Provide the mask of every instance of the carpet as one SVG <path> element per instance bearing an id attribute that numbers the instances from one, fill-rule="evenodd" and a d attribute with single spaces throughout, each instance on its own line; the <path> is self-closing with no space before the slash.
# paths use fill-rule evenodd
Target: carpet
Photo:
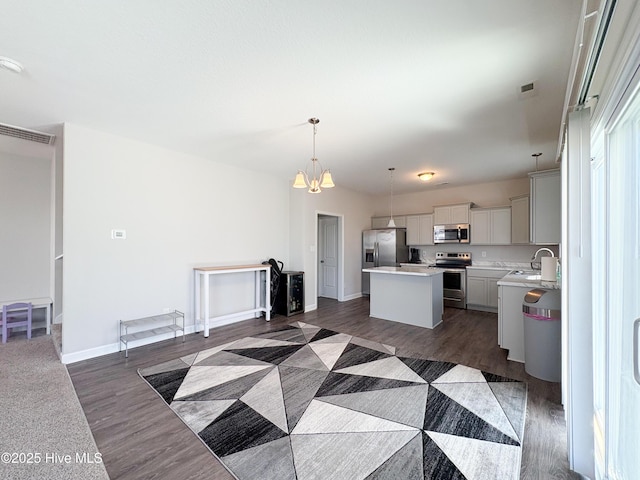
<path id="1" fill-rule="evenodd" d="M 50 480 L 109 480 L 108 475 L 66 368 L 61 362 L 56 352 L 52 335 L 44 335 L 44 329 L 33 330 L 33 339 L 27 340 L 25 331 L 13 333 L 5 344 L 0 344 L 0 384 L 2 412 L 0 416 L 0 451 L 2 455 L 0 463 L 0 479 L 21 480 L 45 479 Z M 52 331 L 60 330 L 60 325 L 54 325 Z"/>
<path id="2" fill-rule="evenodd" d="M 491 480 L 519 478 L 527 392 L 525 383 L 457 364 L 396 356 L 394 347 L 296 321 L 278 330 L 238 340 L 138 371 L 148 383 L 238 479 L 298 479 L 447 479 Z"/>

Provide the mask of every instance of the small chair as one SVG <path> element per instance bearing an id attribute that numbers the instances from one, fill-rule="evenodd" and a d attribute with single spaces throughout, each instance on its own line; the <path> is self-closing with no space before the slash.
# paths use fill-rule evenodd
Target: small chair
<path id="1" fill-rule="evenodd" d="M 16 327 L 23 326 L 27 326 L 27 338 L 31 340 L 32 330 L 32 303 L 17 302 L 9 305 L 3 305 L 2 310 L 2 343 L 6 343 L 8 335 L 8 330 Z"/>

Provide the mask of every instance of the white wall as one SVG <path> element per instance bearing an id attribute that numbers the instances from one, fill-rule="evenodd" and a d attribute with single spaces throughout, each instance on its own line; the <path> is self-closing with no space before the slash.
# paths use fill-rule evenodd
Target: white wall
<path id="1" fill-rule="evenodd" d="M 254 172 L 96 131 L 74 124 L 65 124 L 64 163 L 64 284 L 63 360 L 71 361 L 113 351 L 118 342 L 118 321 L 159 313 L 168 306 L 185 312 L 188 325 L 193 323 L 193 267 L 211 264 L 242 264 L 260 262 L 272 257 L 288 262 L 289 242 L 289 185 L 269 175 Z M 234 302 L 251 301 L 251 278 L 232 279 L 243 291 L 235 298 L 214 295 L 214 313 L 224 313 L 235 308 Z M 127 240 L 111 240 L 111 229 L 126 229 Z"/>
<path id="2" fill-rule="evenodd" d="M 529 193 L 529 178 L 517 179 L 451 187 L 425 187 L 425 191 L 401 195 L 393 195 L 393 207 L 394 215 L 425 213 L 433 213 L 433 206 L 461 203 L 473 202 L 479 207 L 489 207 L 510 205 L 510 197 Z M 390 211 L 390 205 L 389 192 L 375 197 L 373 200 L 374 216 L 388 216 Z"/>
<path id="3" fill-rule="evenodd" d="M 344 280 L 341 298 L 347 300 L 361 295 L 361 268 L 362 231 L 369 228 L 373 211 L 371 197 L 337 187 L 324 190 L 319 194 L 310 194 L 304 189 L 290 189 L 291 263 L 284 267 L 289 270 L 300 270 L 305 272 L 305 310 L 316 309 L 317 273 L 317 214 L 342 215 L 344 247 L 343 253 L 344 267 Z"/>
<path id="4" fill-rule="evenodd" d="M 24 156 L 7 152 L 0 152 L 0 299 L 9 300 L 51 296 L 51 232 L 52 228 L 51 167 L 51 158 Z"/>

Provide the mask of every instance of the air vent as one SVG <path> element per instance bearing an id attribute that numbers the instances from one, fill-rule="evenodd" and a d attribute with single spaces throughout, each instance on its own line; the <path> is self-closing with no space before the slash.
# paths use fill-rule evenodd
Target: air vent
<path id="1" fill-rule="evenodd" d="M 534 81 L 527 83 L 520 86 L 518 92 L 520 98 L 522 99 L 531 97 L 537 95 L 538 86 Z"/>
<path id="2" fill-rule="evenodd" d="M 21 128 L 4 124 L 0 124 L 0 135 L 3 135 L 44 144 L 53 145 L 55 141 L 55 135 Z"/>
<path id="3" fill-rule="evenodd" d="M 534 89 L 534 84 L 532 83 L 528 83 L 528 84 L 521 86 L 521 93 L 525 93 Z"/>

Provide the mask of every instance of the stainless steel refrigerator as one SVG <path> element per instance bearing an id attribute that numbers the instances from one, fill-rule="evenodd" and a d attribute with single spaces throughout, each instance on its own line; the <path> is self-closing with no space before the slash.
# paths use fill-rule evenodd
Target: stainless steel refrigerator
<path id="1" fill-rule="evenodd" d="M 406 229 L 402 228 L 390 228 L 363 231 L 362 268 L 369 268 L 381 266 L 399 266 L 400 263 L 407 263 L 409 256 L 409 249 L 406 243 Z M 370 295 L 370 274 L 367 272 L 362 272 L 362 293 L 366 295 Z"/>

